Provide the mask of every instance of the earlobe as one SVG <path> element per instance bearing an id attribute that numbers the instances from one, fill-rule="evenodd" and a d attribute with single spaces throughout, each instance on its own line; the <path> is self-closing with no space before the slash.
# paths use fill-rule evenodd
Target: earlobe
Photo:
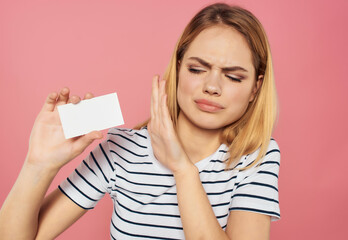
<path id="1" fill-rule="evenodd" d="M 255 98 L 257 94 L 261 87 L 263 80 L 264 75 L 259 75 L 258 78 L 255 83 L 252 93 L 250 97 L 249 102 L 252 102 Z"/>

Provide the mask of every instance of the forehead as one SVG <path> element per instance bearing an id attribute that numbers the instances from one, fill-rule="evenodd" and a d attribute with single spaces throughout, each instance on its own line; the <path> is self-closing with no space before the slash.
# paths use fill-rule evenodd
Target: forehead
<path id="1" fill-rule="evenodd" d="M 244 37 L 236 30 L 230 27 L 224 26 L 213 26 L 202 31 L 193 41 L 190 45 L 184 56 L 184 60 L 188 58 L 193 56 L 202 58 L 210 63 L 219 67 L 234 66 L 236 65 L 244 67 L 248 70 L 252 71 L 253 67 L 252 62 L 252 55 L 248 45 Z"/>

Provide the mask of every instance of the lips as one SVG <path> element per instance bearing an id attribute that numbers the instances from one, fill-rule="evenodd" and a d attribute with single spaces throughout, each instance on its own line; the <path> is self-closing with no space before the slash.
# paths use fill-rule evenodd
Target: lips
<path id="1" fill-rule="evenodd" d="M 199 99 L 195 100 L 195 104 L 196 103 L 198 108 L 203 111 L 208 112 L 217 112 L 223 109 L 224 107 L 221 105 L 215 102 L 210 101 L 205 99 Z"/>

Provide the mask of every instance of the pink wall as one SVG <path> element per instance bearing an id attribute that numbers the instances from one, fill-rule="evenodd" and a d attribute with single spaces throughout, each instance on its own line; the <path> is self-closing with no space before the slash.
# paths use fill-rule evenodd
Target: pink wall
<path id="1" fill-rule="evenodd" d="M 163 74 L 175 43 L 184 27 L 195 12 L 211 1 L 164 1 L 160 0 L 142 1 L 81 0 L 41 1 L 36 0 L 28 1 L 0 0 L 0 107 L 1 111 L 0 126 L 1 138 L 0 151 L 2 156 L 0 162 L 0 201 L 1 205 L 12 187 L 26 155 L 28 139 L 33 122 L 47 94 L 64 86 L 69 86 L 73 93 L 81 95 L 89 90 L 100 96 L 117 90 L 127 128 L 131 127 L 149 116 L 151 80 L 155 73 Z M 272 239 L 344 239 L 348 233 L 345 226 L 348 209 L 348 196 L 345 169 L 348 165 L 345 154 L 347 147 L 348 98 L 347 63 L 348 49 L 347 16 L 348 3 L 344 0 L 329 1 L 307 0 L 284 1 L 272 0 L 255 1 L 249 0 L 227 1 L 238 4 L 251 10 L 263 23 L 269 36 L 273 54 L 276 79 L 280 102 L 280 114 L 279 123 L 274 135 L 280 146 L 282 158 L 279 182 L 280 202 L 282 219 L 272 224 Z M 109 239 L 109 225 L 112 203 L 106 196 L 95 210 L 91 211 L 58 239 Z M 55 188 L 81 161 L 82 155 L 63 169 L 58 175 L 51 188 Z"/>

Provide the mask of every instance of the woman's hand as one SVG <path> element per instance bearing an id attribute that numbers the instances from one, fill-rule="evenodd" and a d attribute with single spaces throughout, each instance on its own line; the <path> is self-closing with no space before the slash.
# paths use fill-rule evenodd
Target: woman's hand
<path id="1" fill-rule="evenodd" d="M 151 138 L 151 142 L 154 154 L 158 161 L 171 170 L 174 174 L 183 170 L 187 167 L 193 165 L 190 161 L 181 144 L 178 138 L 174 129 L 173 123 L 169 114 L 167 103 L 167 96 L 165 92 L 165 88 L 166 80 L 159 80 L 159 76 L 155 75 L 153 79 L 152 86 L 151 109 L 151 118 L 147 126 Z"/>
<path id="2" fill-rule="evenodd" d="M 64 88 L 60 91 L 59 95 L 54 92 L 49 95 L 36 119 L 31 133 L 28 152 L 26 162 L 35 166 L 58 170 L 64 165 L 83 152 L 85 148 L 89 145 L 96 139 L 102 138 L 102 133 L 98 131 L 94 131 L 85 135 L 69 139 L 65 139 L 57 108 L 57 106 L 69 103 L 78 103 L 81 99 L 77 96 L 72 96 L 69 98 L 69 88 Z M 93 97 L 92 93 L 86 93 L 85 100 Z"/>

